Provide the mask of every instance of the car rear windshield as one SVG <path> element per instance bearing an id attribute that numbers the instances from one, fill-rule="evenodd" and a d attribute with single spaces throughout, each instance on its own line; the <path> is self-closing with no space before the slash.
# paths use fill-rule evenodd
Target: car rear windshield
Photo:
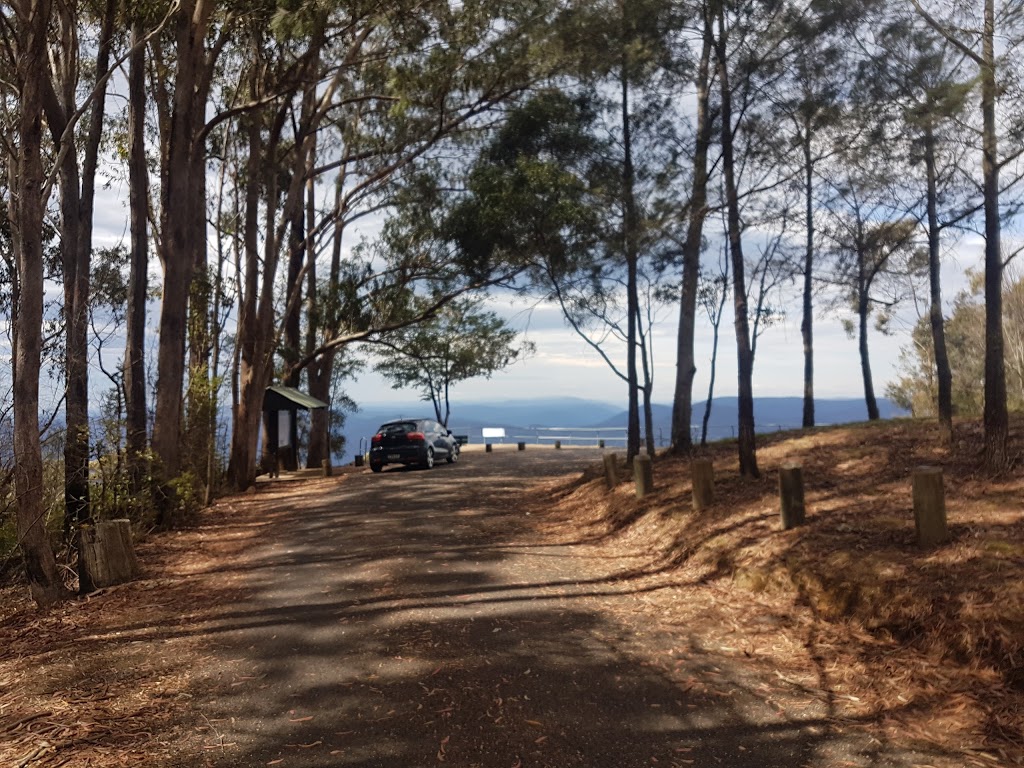
<path id="1" fill-rule="evenodd" d="M 385 424 L 380 429 L 380 434 L 387 435 L 404 434 L 410 432 L 416 431 L 416 426 L 415 422 L 404 422 L 400 423 Z"/>

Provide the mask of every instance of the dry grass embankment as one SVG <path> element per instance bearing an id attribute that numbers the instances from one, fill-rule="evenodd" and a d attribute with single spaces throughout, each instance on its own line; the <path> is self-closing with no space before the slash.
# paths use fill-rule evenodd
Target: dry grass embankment
<path id="1" fill-rule="evenodd" d="M 772 435 L 759 440 L 760 480 L 739 478 L 734 443 L 710 447 L 716 470 L 715 504 L 700 514 L 692 510 L 688 461 L 663 455 L 655 463 L 656 494 L 638 502 L 628 481 L 609 494 L 596 470 L 579 481 L 551 489 L 544 533 L 598 546 L 606 555 L 641 556 L 644 563 L 628 577 L 652 582 L 642 602 L 661 625 L 704 629 L 718 637 L 719 647 L 760 663 L 780 678 L 823 692 L 838 722 L 863 723 L 905 741 L 927 743 L 976 758 L 979 764 L 1024 764 L 1024 466 L 993 479 L 980 470 L 981 431 L 976 424 L 960 424 L 954 449 L 944 449 L 932 424 L 905 421 Z M 919 465 L 943 467 L 951 544 L 926 551 L 916 546 L 910 474 Z M 778 467 L 787 461 L 803 464 L 808 517 L 806 526 L 783 532 L 779 518 Z M 1024 421 L 1016 421 L 1011 439 L 1017 456 L 1024 452 Z"/>

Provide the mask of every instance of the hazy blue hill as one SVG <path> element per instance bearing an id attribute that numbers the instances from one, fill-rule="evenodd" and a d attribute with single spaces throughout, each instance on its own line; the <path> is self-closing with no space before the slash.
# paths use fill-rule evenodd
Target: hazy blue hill
<path id="1" fill-rule="evenodd" d="M 801 397 L 755 398 L 755 425 L 758 432 L 770 432 L 801 427 L 803 402 Z M 816 399 L 815 408 L 816 424 L 820 426 L 865 421 L 867 417 L 866 405 L 862 399 Z M 737 423 L 737 397 L 724 397 L 713 401 L 708 430 L 709 440 L 734 436 Z M 667 441 L 671 433 L 671 406 L 653 405 L 655 439 Z M 908 415 L 888 399 L 880 399 L 878 403 L 881 417 L 885 419 Z M 705 405 L 703 401 L 694 405 L 692 422 L 695 437 L 699 436 Z M 608 427 L 625 425 L 628 411 L 621 412 L 595 426 Z"/>
<path id="2" fill-rule="evenodd" d="M 620 410 L 619 406 L 603 402 L 571 397 L 561 398 L 547 398 L 535 400 L 515 400 L 492 403 L 471 403 L 457 404 L 453 410 L 452 422 L 464 423 L 496 421 L 500 423 L 515 424 L 527 427 L 533 425 L 547 426 L 588 427 L 613 416 Z"/>
<path id="3" fill-rule="evenodd" d="M 624 434 L 628 413 L 617 405 L 578 398 L 543 398 L 535 401 L 525 400 L 500 401 L 493 403 L 458 403 L 453 411 L 450 427 L 455 434 L 468 435 L 473 443 L 481 442 L 481 430 L 486 427 L 505 428 L 508 442 L 517 437 L 528 442 L 543 442 L 575 436 L 591 444 L 600 436 L 617 445 L 616 437 Z M 367 443 L 382 422 L 401 417 L 433 417 L 428 403 L 411 403 L 407 405 L 367 405 L 358 413 L 349 415 L 345 430 L 348 440 L 346 453 L 349 457 L 359 450 L 361 437 Z M 755 419 L 757 430 L 762 433 L 800 427 L 802 419 L 802 398 L 798 397 L 756 398 Z M 821 399 L 816 402 L 816 423 L 824 425 L 864 421 L 867 417 L 863 399 Z M 713 400 L 708 436 L 712 440 L 735 436 L 738 402 L 734 396 Z M 653 432 L 657 446 L 667 446 L 671 433 L 671 405 L 655 404 L 653 408 Z M 879 405 L 882 418 L 906 415 L 890 401 L 881 398 Z M 701 402 L 694 405 L 693 419 L 694 437 L 699 438 L 705 403 Z M 540 430 L 544 427 L 561 429 Z"/>

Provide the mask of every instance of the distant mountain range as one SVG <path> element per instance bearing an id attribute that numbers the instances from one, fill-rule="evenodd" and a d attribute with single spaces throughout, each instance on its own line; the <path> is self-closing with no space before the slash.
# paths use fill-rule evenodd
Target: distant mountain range
<path id="1" fill-rule="evenodd" d="M 628 413 L 619 406 L 580 398 L 568 397 L 455 404 L 449 426 L 455 434 L 468 436 L 471 443 L 481 443 L 483 428 L 505 429 L 505 442 L 551 443 L 558 438 L 566 444 L 594 444 L 602 438 L 610 445 L 621 445 L 624 441 Z M 368 404 L 356 413 L 348 414 L 344 431 L 347 437 L 345 462 L 366 446 L 380 424 L 396 418 L 434 418 L 429 403 L 412 403 L 407 405 Z M 803 403 L 801 397 L 777 397 L 755 399 L 755 422 L 760 433 L 796 428 L 801 425 Z M 815 402 L 816 424 L 823 425 L 857 422 L 868 419 L 863 399 L 845 399 L 820 399 Z M 713 401 L 707 436 L 712 440 L 734 436 L 737 422 L 737 398 L 724 397 Z M 653 409 L 653 432 L 658 446 L 667 446 L 671 432 L 671 405 L 654 404 Z M 891 401 L 881 398 L 879 408 L 883 419 L 908 415 Z M 695 438 L 699 438 L 705 405 L 701 402 L 694 405 L 692 422 Z"/>

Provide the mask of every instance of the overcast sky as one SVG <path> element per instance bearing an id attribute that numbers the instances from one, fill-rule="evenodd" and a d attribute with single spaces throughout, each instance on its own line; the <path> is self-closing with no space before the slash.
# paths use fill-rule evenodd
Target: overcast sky
<path id="1" fill-rule="evenodd" d="M 536 345 L 536 354 L 491 377 L 459 383 L 452 391 L 453 403 L 569 396 L 626 404 L 626 387 L 601 358 L 566 326 L 556 306 L 492 297 L 491 306 Z M 790 314 L 759 338 L 754 373 L 754 396 L 802 396 L 803 360 L 798 297 L 789 301 Z M 848 338 L 837 315 L 819 308 L 815 330 L 815 393 L 819 398 L 864 396 L 856 339 Z M 678 316 L 674 307 L 665 308 L 655 329 L 654 402 L 671 404 L 675 380 L 675 350 Z M 908 307 L 890 337 L 871 329 L 871 358 L 876 395 L 884 397 L 886 384 L 895 379 L 900 348 L 907 343 L 914 312 Z M 96 215 L 96 246 L 114 245 L 127 237 L 125 198 L 128 192 L 123 180 L 115 179 L 101 193 Z M 413 390 L 395 390 L 369 367 L 347 384 L 346 391 L 358 404 L 416 402 L 420 396 Z M 964 283 L 965 269 L 979 266 L 982 242 L 976 237 L 962 240 L 945 262 L 943 277 L 947 305 Z M 735 341 L 730 315 L 722 323 L 715 396 L 736 395 Z M 711 348 L 711 328 L 705 321 L 698 326 L 695 402 L 707 397 Z M 112 340 L 106 360 L 110 368 L 123 351 L 117 340 Z M 154 306 L 147 323 L 154 335 L 158 329 L 159 313 Z M 107 379 L 94 365 L 93 387 L 104 388 Z M 154 281 L 159 280 L 159 267 L 154 256 L 150 262 Z M 623 359 L 623 349 L 618 349 L 617 359 Z"/>
<path id="2" fill-rule="evenodd" d="M 555 396 L 571 396 L 625 404 L 627 396 L 624 382 L 613 373 L 605 362 L 565 324 L 557 307 L 543 304 L 530 310 L 527 304 L 495 300 L 491 305 L 536 345 L 536 354 L 487 380 L 479 379 L 457 384 L 451 398 L 471 402 Z M 753 379 L 755 397 L 803 396 L 803 357 L 799 300 L 795 298 L 781 323 L 765 331 L 758 342 Z M 847 337 L 839 315 L 819 309 L 815 329 L 815 394 L 821 398 L 862 398 L 864 393 L 856 338 Z M 875 395 L 884 397 L 886 384 L 896 378 L 900 348 L 908 343 L 910 328 L 915 316 L 909 304 L 888 337 L 871 328 L 869 342 Z M 674 391 L 678 310 L 667 308 L 655 330 L 654 402 L 671 404 Z M 968 267 L 980 265 L 981 240 L 964 240 L 945 262 L 943 277 L 947 304 L 965 284 L 964 273 Z M 737 376 L 734 334 L 731 315 L 722 321 L 715 396 L 735 396 Z M 358 402 L 409 402 L 416 392 L 392 390 L 385 380 L 368 370 L 345 389 Z M 711 326 L 706 321 L 699 325 L 696 350 L 697 362 L 694 402 L 705 400 L 708 390 L 712 344 Z"/>

